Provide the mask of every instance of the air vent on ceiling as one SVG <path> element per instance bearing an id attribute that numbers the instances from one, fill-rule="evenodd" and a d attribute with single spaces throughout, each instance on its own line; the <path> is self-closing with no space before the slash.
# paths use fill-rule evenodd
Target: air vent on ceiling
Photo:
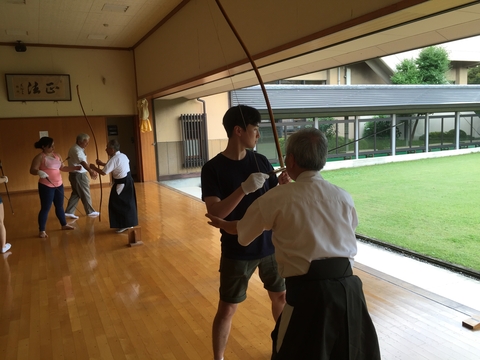
<path id="1" fill-rule="evenodd" d="M 119 12 L 125 12 L 128 10 L 129 6 L 123 5 L 108 4 L 104 4 L 102 11 Z"/>

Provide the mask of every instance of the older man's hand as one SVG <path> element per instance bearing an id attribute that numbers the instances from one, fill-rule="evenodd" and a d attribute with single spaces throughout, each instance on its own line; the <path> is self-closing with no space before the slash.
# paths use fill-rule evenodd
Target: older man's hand
<path id="1" fill-rule="evenodd" d="M 204 215 L 211 220 L 207 223 L 212 226 L 223 230 L 229 233 L 234 235 L 237 234 L 237 222 L 239 221 L 227 221 L 222 219 L 218 217 L 207 213 L 207 214 Z"/>
<path id="2" fill-rule="evenodd" d="M 278 177 L 279 184 L 281 185 L 286 184 L 292 181 L 287 171 L 283 171 Z"/>

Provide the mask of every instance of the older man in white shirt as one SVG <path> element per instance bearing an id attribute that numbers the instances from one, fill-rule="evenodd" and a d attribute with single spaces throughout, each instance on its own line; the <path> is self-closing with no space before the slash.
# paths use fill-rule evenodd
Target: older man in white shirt
<path id="1" fill-rule="evenodd" d="M 319 172 L 324 167 L 328 152 L 328 143 L 324 134 L 317 129 L 309 128 L 297 132 L 289 137 L 286 152 L 286 169 L 293 182 L 271 190 L 252 203 L 241 220 L 229 222 L 207 214 L 211 225 L 221 228 L 230 233 L 237 233 L 239 244 L 246 246 L 261 232 L 268 229 L 273 229 L 272 239 L 280 274 L 285 277 L 287 302 L 272 334 L 273 345 L 272 360 L 311 359 L 353 359 L 374 360 L 381 359 L 377 335 L 366 305 L 361 280 L 352 273 L 353 260 L 357 250 L 355 231 L 358 221 L 353 200 L 346 191 L 324 180 Z"/>
<path id="2" fill-rule="evenodd" d="M 86 173 L 90 174 L 90 177 L 95 180 L 97 177 L 97 173 L 91 169 L 87 161 L 87 157 L 85 153 L 85 148 L 88 146 L 90 137 L 86 134 L 83 133 L 76 136 L 76 144 L 69 149 L 67 160 L 68 160 L 68 166 L 76 166 L 80 165 L 83 167 L 79 170 L 69 172 L 69 179 L 72 189 L 72 193 L 68 201 L 65 211 L 65 216 L 69 218 L 78 219 L 78 216 L 75 215 L 75 211 L 79 200 L 81 200 L 87 215 L 91 217 L 95 217 L 99 216 L 99 212 L 95 211 L 92 205 L 90 190 L 90 181 Z"/>
<path id="3" fill-rule="evenodd" d="M 95 165 L 90 163 L 90 167 L 99 174 L 103 176 L 112 173 L 113 185 L 110 193 L 109 202 L 109 214 L 110 228 L 117 228 L 116 233 L 121 233 L 133 227 L 138 225 L 138 218 L 136 196 L 134 181 L 130 172 L 129 160 L 127 156 L 120 152 L 120 143 L 115 139 L 108 141 L 106 151 L 110 158 L 106 163 L 98 159 L 96 161 L 97 165 L 104 166 L 102 170 Z"/>

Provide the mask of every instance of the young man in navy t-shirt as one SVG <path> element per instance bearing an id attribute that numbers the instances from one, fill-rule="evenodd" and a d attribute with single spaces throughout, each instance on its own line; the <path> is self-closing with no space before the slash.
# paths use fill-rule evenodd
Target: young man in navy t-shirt
<path id="1" fill-rule="evenodd" d="M 228 143 L 226 148 L 203 166 L 201 175 L 202 199 L 206 205 L 208 213 L 227 220 L 240 220 L 252 202 L 273 187 L 290 181 L 288 175 L 266 175 L 274 169 L 266 157 L 253 151 L 259 136 L 260 113 L 254 108 L 242 104 L 229 109 L 224 115 L 223 124 L 228 136 Z M 259 268 L 259 274 L 272 302 L 272 312 L 275 322 L 279 316 L 285 303 L 285 281 L 278 273 L 270 231 L 265 231 L 248 246 L 244 247 L 238 243 L 236 235 L 232 235 L 221 230 L 220 291 L 220 298 L 212 330 L 214 360 L 223 359 L 233 317 L 239 304 L 246 299 L 246 293 L 249 279 L 256 269 Z"/>

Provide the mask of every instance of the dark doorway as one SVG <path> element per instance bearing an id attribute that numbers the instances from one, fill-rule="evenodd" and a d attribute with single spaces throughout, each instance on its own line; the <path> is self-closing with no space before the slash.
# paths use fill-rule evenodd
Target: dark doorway
<path id="1" fill-rule="evenodd" d="M 116 138 L 120 144 L 120 151 L 129 157 L 130 163 L 131 174 L 135 182 L 139 181 L 138 176 L 138 171 L 136 150 L 135 137 L 135 120 L 133 116 L 121 116 L 117 117 L 107 117 L 106 120 L 108 141 Z"/>

